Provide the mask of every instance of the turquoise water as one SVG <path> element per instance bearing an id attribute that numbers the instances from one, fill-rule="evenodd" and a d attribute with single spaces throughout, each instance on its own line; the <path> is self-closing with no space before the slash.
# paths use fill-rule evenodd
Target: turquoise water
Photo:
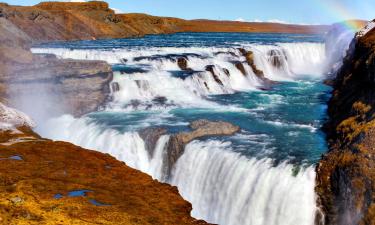
<path id="1" fill-rule="evenodd" d="M 331 88 L 323 84 L 328 64 L 326 47 L 321 36 L 294 34 L 183 33 L 170 35 L 153 35 L 138 39 L 124 39 L 49 43 L 33 47 L 34 53 L 51 53 L 63 58 L 95 60 L 105 60 L 113 66 L 112 99 L 100 110 L 78 118 L 67 115 L 52 119 L 38 129 L 43 136 L 55 139 L 69 141 L 78 145 L 110 154 L 129 166 L 149 174 L 155 179 L 177 186 L 181 195 L 193 205 L 192 216 L 215 224 L 228 225 L 314 225 L 316 212 L 315 179 L 315 165 L 328 148 L 321 128 L 327 118 L 326 111 Z M 209 137 L 194 141 L 186 145 L 185 150 L 172 169 L 170 177 L 166 177 L 162 169 L 165 164 L 169 135 L 161 136 L 155 146 L 153 155 L 149 155 L 139 131 L 151 127 L 166 127 L 170 134 L 189 130 L 188 124 L 196 119 L 223 120 L 240 126 L 241 131 L 230 137 Z M 255 66 L 264 72 L 265 77 L 276 82 L 269 86 L 259 79 L 238 48 L 253 52 Z M 176 63 L 184 58 L 190 70 L 184 72 Z M 240 63 L 244 66 L 245 75 L 235 67 Z M 90 202 L 95 205 L 104 205 L 97 202 Z"/>
<path id="2" fill-rule="evenodd" d="M 233 137 L 220 137 L 221 140 L 233 142 L 233 150 L 249 157 L 268 158 L 274 159 L 276 164 L 286 161 L 299 165 L 311 165 L 316 163 L 327 148 L 324 133 L 320 130 L 326 118 L 326 105 L 331 89 L 322 83 L 324 76 L 317 77 L 308 74 L 308 68 L 305 73 L 286 81 L 281 80 L 269 90 L 260 90 L 238 91 L 228 94 L 209 94 L 198 97 L 215 104 L 220 107 L 191 106 L 173 101 L 168 101 L 168 95 L 165 102 L 158 102 L 154 100 L 145 102 L 138 99 L 126 101 L 118 100 L 116 110 L 109 109 L 89 114 L 90 122 L 95 124 L 103 130 L 112 129 L 121 133 L 138 130 L 151 126 L 160 126 L 167 127 L 170 132 L 177 132 L 189 129 L 185 126 L 190 122 L 197 119 L 224 120 L 235 124 L 241 127 L 241 132 Z M 237 47 L 266 46 L 275 46 L 280 47 L 282 51 L 288 51 L 289 47 L 282 44 L 296 44 L 296 50 L 291 49 L 302 56 L 292 56 L 305 58 L 307 53 L 313 55 L 305 60 L 315 60 L 314 57 L 320 57 L 308 52 L 301 52 L 305 45 L 322 43 L 324 37 L 317 35 L 285 34 L 257 34 L 223 33 L 210 34 L 204 33 L 183 33 L 168 35 L 152 35 L 137 39 L 121 39 L 48 43 L 36 47 L 48 49 L 60 50 L 63 57 L 70 57 L 104 59 L 111 58 L 111 52 L 118 58 L 118 51 L 130 51 L 123 54 L 126 62 L 118 63 L 112 63 L 114 71 L 119 71 L 115 78 L 144 75 L 151 76 L 157 72 L 164 71 L 176 78 L 185 79 L 195 72 L 183 72 L 162 65 L 181 57 L 186 57 L 190 60 L 208 60 L 212 58 L 211 52 L 235 52 Z M 128 108 L 135 105 L 141 105 L 140 109 L 122 111 L 117 108 Z M 293 62 L 288 62 L 290 67 L 297 64 Z M 131 62 L 141 60 L 137 63 Z"/>

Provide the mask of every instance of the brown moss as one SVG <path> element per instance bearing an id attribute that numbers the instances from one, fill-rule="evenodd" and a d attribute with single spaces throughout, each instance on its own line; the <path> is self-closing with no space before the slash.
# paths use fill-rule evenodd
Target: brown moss
<path id="1" fill-rule="evenodd" d="M 42 140 L 16 144 L 9 146 L 1 146 L 0 154 L 3 158 L 15 155 L 21 156 L 24 160 L 2 160 L 0 164 L 0 217 L 3 224 L 117 224 L 205 224 L 190 217 L 191 205 L 180 197 L 176 188 L 154 181 L 149 176 L 128 167 L 123 163 L 116 160 L 108 155 L 83 149 L 68 143 L 47 141 Z M 81 189 L 90 190 L 86 197 L 66 197 L 68 192 Z M 90 198 L 110 206 L 96 206 L 90 203 Z M 59 193 L 65 196 L 61 199 L 55 199 L 54 195 Z"/>

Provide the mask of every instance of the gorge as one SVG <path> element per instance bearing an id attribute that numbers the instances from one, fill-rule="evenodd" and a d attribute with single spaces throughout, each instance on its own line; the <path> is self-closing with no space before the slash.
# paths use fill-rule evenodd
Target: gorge
<path id="1" fill-rule="evenodd" d="M 0 221 L 21 223 L 138 224 L 249 224 L 253 225 L 334 224 L 373 224 L 373 215 L 372 101 L 374 34 L 371 23 L 357 35 L 338 24 L 332 27 L 232 22 L 228 21 L 186 20 L 150 16 L 141 14 L 115 14 L 105 2 L 66 3 L 51 2 L 28 7 L 0 5 L 0 85 L 2 106 L 1 161 L 1 184 Z M 84 191 L 80 198 L 69 198 L 71 191 Z M 364 23 L 358 20 L 358 30 Z"/>

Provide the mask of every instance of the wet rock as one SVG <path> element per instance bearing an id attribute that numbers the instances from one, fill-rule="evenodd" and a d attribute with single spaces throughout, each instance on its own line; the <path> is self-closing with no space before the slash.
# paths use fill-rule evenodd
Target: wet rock
<path id="1" fill-rule="evenodd" d="M 148 151 L 149 155 L 151 158 L 153 157 L 155 148 L 158 140 L 159 140 L 161 136 L 166 134 L 167 132 L 168 131 L 164 128 L 160 128 L 156 127 L 157 128 L 147 128 L 139 132 L 141 138 L 144 140 L 146 149 Z"/>
<path id="2" fill-rule="evenodd" d="M 241 63 L 243 62 L 241 62 L 237 61 L 239 62 L 234 62 L 236 68 L 245 76 L 247 76 L 247 73 L 243 64 Z"/>
<path id="3" fill-rule="evenodd" d="M 156 97 L 152 100 L 153 104 L 158 105 L 165 105 L 167 103 L 168 99 L 166 97 L 162 96 L 157 96 L 159 97 Z"/>
<path id="4" fill-rule="evenodd" d="M 207 90 L 209 91 L 210 89 L 207 83 L 208 82 L 204 82 L 204 84 Z"/>
<path id="5" fill-rule="evenodd" d="M 168 179 L 173 167 L 179 158 L 184 152 L 185 146 L 192 141 L 201 138 L 205 137 L 220 136 L 229 136 L 234 134 L 240 130 L 240 127 L 227 122 L 220 121 L 199 120 L 191 122 L 190 127 L 193 130 L 189 132 L 182 132 L 171 136 L 169 141 L 167 144 L 167 154 L 165 154 L 163 169 L 163 173 L 166 177 L 163 179 Z"/>
<path id="6" fill-rule="evenodd" d="M 136 83 L 139 89 L 145 90 L 145 91 L 150 89 L 150 83 L 146 80 L 135 80 Z"/>
<path id="7" fill-rule="evenodd" d="M 230 71 L 228 69 L 224 68 L 223 67 L 223 71 L 229 78 L 230 76 Z"/>
<path id="8" fill-rule="evenodd" d="M 111 84 L 111 88 L 112 92 L 116 92 L 120 91 L 120 86 L 118 82 L 112 82 Z"/>
<path id="9" fill-rule="evenodd" d="M 255 64 L 254 59 L 254 54 L 252 51 L 248 51 L 242 48 L 238 49 L 245 58 L 247 63 L 252 69 L 254 73 L 259 79 L 263 81 L 264 87 L 265 89 L 269 89 L 271 86 L 271 85 L 275 84 L 275 82 L 270 80 L 269 79 L 265 77 L 264 72 L 258 69 Z"/>
<path id="10" fill-rule="evenodd" d="M 284 52 L 279 50 L 274 49 L 272 50 L 271 50 L 267 53 L 269 62 L 275 67 L 278 68 L 280 68 L 284 66 L 284 63 L 287 59 Z"/>
<path id="11" fill-rule="evenodd" d="M 206 66 L 205 70 L 211 73 L 211 74 L 214 79 L 219 85 L 224 86 L 223 82 L 220 80 L 218 76 L 215 72 L 215 66 L 213 65 L 210 65 Z"/>
<path id="12" fill-rule="evenodd" d="M 188 70 L 192 70 L 189 68 L 188 67 L 188 63 L 187 58 L 183 57 L 179 57 L 177 60 L 177 63 L 179 67 L 181 70 L 186 70 L 184 71 Z"/>

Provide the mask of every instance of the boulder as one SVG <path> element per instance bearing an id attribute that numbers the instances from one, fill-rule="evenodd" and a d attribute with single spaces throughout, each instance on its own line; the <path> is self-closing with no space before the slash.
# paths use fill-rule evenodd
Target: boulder
<path id="1" fill-rule="evenodd" d="M 243 64 L 241 63 L 243 62 L 236 61 L 238 62 L 234 62 L 236 68 L 245 76 L 247 76 L 247 73 Z"/>
<path id="2" fill-rule="evenodd" d="M 154 154 L 154 152 L 157 142 L 161 136 L 166 134 L 167 132 L 168 131 L 164 128 L 157 127 L 155 128 L 148 128 L 144 129 L 139 132 L 141 138 L 144 140 L 146 149 L 148 152 L 150 157 L 152 158 Z"/>
<path id="3" fill-rule="evenodd" d="M 283 51 L 278 50 L 274 49 L 272 50 L 271 50 L 267 53 L 268 57 L 268 59 L 274 67 L 279 68 L 283 67 L 284 65 L 284 63 L 287 59 Z"/>
<path id="4" fill-rule="evenodd" d="M 230 76 L 230 71 L 228 69 L 224 68 L 223 67 L 223 71 L 229 78 Z"/>
<path id="5" fill-rule="evenodd" d="M 165 156 L 163 168 L 163 173 L 165 176 L 165 180 L 169 179 L 173 167 L 179 158 L 184 152 L 185 146 L 192 141 L 201 138 L 205 137 L 220 136 L 230 136 L 234 134 L 240 130 L 240 127 L 227 122 L 219 121 L 197 120 L 190 123 L 190 128 L 193 129 L 189 132 L 182 132 L 171 136 L 166 148 L 167 152 Z"/>
<path id="6" fill-rule="evenodd" d="M 190 70 L 192 69 L 188 68 L 188 63 L 187 58 L 183 57 L 180 57 L 177 59 L 177 63 L 180 69 L 185 71 Z"/>
<path id="7" fill-rule="evenodd" d="M 215 66 L 213 65 L 209 65 L 207 66 L 206 66 L 205 70 L 211 73 L 211 74 L 214 79 L 219 85 L 224 86 L 224 84 L 223 83 L 215 72 Z"/>

